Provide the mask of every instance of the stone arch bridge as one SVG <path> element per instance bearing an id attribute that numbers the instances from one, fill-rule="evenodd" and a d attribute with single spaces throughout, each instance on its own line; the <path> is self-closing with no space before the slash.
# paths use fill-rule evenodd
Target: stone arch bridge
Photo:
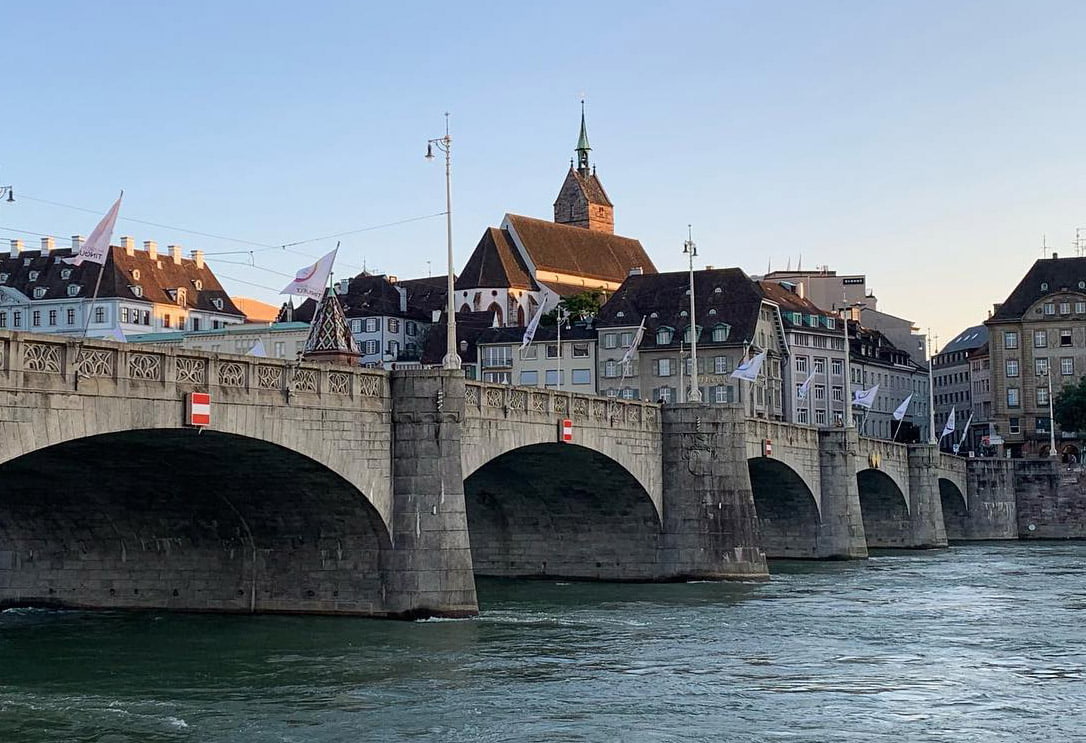
<path id="1" fill-rule="evenodd" d="M 383 616 L 468 615 L 477 611 L 474 574 L 645 581 L 766 577 L 766 552 L 817 557 L 862 556 L 865 552 L 864 488 L 833 480 L 832 467 L 853 468 L 868 446 L 851 431 L 824 431 L 747 421 L 738 407 L 652 404 L 469 382 L 458 372 L 420 370 L 392 372 L 6 332 L 0 332 L 0 606 L 43 605 L 243 612 L 317 612 Z M 941 518 L 936 480 L 920 482 L 922 473 L 953 470 L 922 446 L 915 452 L 881 451 L 886 467 L 874 467 L 908 499 L 910 524 L 922 513 L 934 534 L 908 546 L 945 543 L 933 521 Z M 211 394 L 211 424 L 199 429 L 186 426 L 186 398 L 195 391 Z M 573 420 L 573 443 L 560 443 L 558 422 Z M 757 446 L 767 437 L 775 443 L 772 458 Z M 794 504 L 809 520 L 787 515 Z M 956 474 L 945 477 L 964 493 Z M 874 498 L 893 491 L 883 483 Z"/>

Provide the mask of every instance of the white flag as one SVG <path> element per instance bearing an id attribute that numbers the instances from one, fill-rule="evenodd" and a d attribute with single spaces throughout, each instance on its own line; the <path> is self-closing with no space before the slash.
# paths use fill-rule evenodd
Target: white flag
<path id="1" fill-rule="evenodd" d="M 768 352 L 763 351 L 752 358 L 742 363 L 729 376 L 750 381 L 755 381 L 758 377 L 762 365 Z"/>
<path id="2" fill-rule="evenodd" d="M 956 411 L 953 407 L 943 429 L 940 439 L 955 431 L 955 423 Z"/>
<path id="3" fill-rule="evenodd" d="M 879 387 L 877 383 L 872 388 L 865 390 L 861 389 L 854 391 L 853 405 L 865 408 L 870 409 L 875 402 Z"/>
<path id="4" fill-rule="evenodd" d="M 104 265 L 109 251 L 110 242 L 123 196 L 123 191 L 109 211 L 97 225 L 87 240 L 82 243 L 78 252 L 72 257 L 63 259 L 64 262 L 78 266 L 87 261 Z"/>
<path id="5" fill-rule="evenodd" d="M 122 329 L 118 326 L 114 326 L 112 330 L 103 338 L 105 339 L 114 340 L 118 342 L 127 342 L 126 336 L 124 334 Z"/>
<path id="6" fill-rule="evenodd" d="M 320 301 L 323 297 L 328 280 L 338 249 L 338 247 L 317 261 L 317 262 L 298 271 L 295 278 L 280 294 L 291 294 L 305 296 Z"/>
<path id="7" fill-rule="evenodd" d="M 895 410 L 893 413 L 893 418 L 898 421 L 901 421 L 907 413 L 913 395 L 911 393 Z"/>
<path id="8" fill-rule="evenodd" d="M 627 364 L 631 361 L 633 354 L 639 346 L 643 338 L 644 332 L 645 317 L 643 316 L 640 325 L 630 346 L 626 351 L 621 360 L 621 363 Z"/>
<path id="9" fill-rule="evenodd" d="M 256 342 L 248 352 L 246 355 L 257 357 L 267 357 L 267 353 L 262 340 L 258 338 Z"/>
<path id="10" fill-rule="evenodd" d="M 815 375 L 816 374 L 812 371 L 809 376 L 801 385 L 798 390 L 797 395 L 798 399 L 802 401 L 806 399 L 809 391 L 810 385 Z"/>
<path id="11" fill-rule="evenodd" d="M 965 426 L 963 427 L 961 436 L 959 441 L 964 441 L 970 427 L 973 416 L 972 410 L 968 416 Z"/>
<path id="12" fill-rule="evenodd" d="M 524 333 L 522 341 L 521 350 L 522 350 L 531 344 L 533 340 L 542 316 L 544 314 L 547 302 L 545 296 L 543 301 L 527 327 Z"/>

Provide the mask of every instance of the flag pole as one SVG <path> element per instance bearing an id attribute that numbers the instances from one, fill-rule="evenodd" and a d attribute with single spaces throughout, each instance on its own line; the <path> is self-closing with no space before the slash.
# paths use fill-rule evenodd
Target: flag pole
<path id="1" fill-rule="evenodd" d="M 94 289 L 89 307 L 86 315 L 82 337 L 86 339 L 89 329 L 89 324 L 96 302 L 100 287 L 101 278 L 104 271 L 104 261 L 103 264 L 99 264 L 99 269 Z M 107 261 L 109 256 L 107 254 Z"/>

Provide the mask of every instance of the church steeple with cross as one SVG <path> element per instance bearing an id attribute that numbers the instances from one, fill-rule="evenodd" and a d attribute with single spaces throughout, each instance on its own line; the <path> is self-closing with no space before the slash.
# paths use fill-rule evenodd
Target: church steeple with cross
<path id="1" fill-rule="evenodd" d="M 614 234 L 613 206 L 595 172 L 595 167 L 590 165 L 589 158 L 590 147 L 587 132 L 584 104 L 582 99 L 580 130 L 576 148 L 576 161 L 571 160 L 570 168 L 554 205 L 554 222 Z"/>

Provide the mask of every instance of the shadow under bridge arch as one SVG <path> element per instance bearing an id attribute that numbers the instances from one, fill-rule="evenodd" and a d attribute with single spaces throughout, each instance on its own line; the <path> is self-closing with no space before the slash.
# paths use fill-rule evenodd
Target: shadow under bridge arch
<path id="1" fill-rule="evenodd" d="M 801 476 L 787 464 L 770 457 L 748 458 L 748 468 L 762 545 L 768 558 L 818 558 L 818 536 L 820 528 L 819 509 L 811 489 Z"/>
<path id="2" fill-rule="evenodd" d="M 940 477 L 938 483 L 942 510 L 947 540 L 960 540 L 966 538 L 969 519 L 967 503 L 964 495 L 958 485 L 949 479 Z"/>
<path id="3" fill-rule="evenodd" d="M 362 492 L 325 466 L 291 450 L 265 441 L 212 431 L 157 429 L 105 434 L 64 442 L 21 456 L 0 465 L 0 606 L 31 605 L 234 612 L 302 612 L 383 615 L 384 563 L 389 559 L 390 539 L 380 515 Z"/>
<path id="4" fill-rule="evenodd" d="M 881 470 L 868 468 L 857 472 L 857 483 L 863 524 L 868 546 L 878 548 L 904 547 L 908 545 L 912 533 L 908 503 L 905 495 L 894 479 Z"/>
<path id="5" fill-rule="evenodd" d="M 661 518 L 647 491 L 627 469 L 605 455 L 583 446 L 564 443 L 539 443 L 510 450 L 478 468 L 465 480 L 464 489 L 474 570 L 477 575 L 513 577 L 556 577 L 590 580 L 651 580 L 656 577 Z"/>

